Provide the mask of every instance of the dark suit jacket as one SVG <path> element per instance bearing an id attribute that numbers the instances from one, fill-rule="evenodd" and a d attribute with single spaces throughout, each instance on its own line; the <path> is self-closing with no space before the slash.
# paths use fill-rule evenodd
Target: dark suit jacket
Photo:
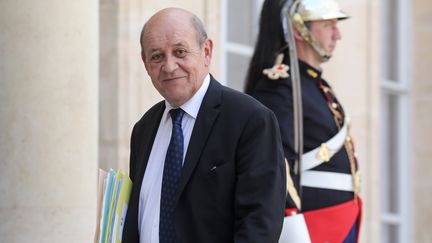
<path id="1" fill-rule="evenodd" d="M 211 77 L 210 85 L 201 105 L 188 147 L 176 200 L 177 200 L 174 218 L 178 243 L 227 243 L 231 242 L 258 243 L 277 243 L 282 226 L 286 196 L 284 158 L 277 121 L 273 113 L 251 97 L 223 86 Z M 130 174 L 133 184 L 131 196 L 123 233 L 123 243 L 139 242 L 138 219 L 139 194 L 148 159 L 161 117 L 165 108 L 164 102 L 160 102 L 151 108 L 136 124 L 133 130 L 131 139 Z"/>

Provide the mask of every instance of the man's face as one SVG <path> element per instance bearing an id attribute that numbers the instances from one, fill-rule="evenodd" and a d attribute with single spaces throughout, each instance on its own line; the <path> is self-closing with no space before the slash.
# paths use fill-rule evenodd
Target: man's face
<path id="1" fill-rule="evenodd" d="M 332 20 L 327 20 L 315 21 L 311 22 L 310 31 L 316 40 L 326 51 L 331 56 L 336 46 L 336 42 L 341 39 L 341 34 L 337 26 L 338 20 L 334 19 Z"/>
<path id="2" fill-rule="evenodd" d="M 209 66 L 211 58 L 212 44 L 210 40 L 206 40 L 201 46 L 198 42 L 196 30 L 192 26 L 190 16 L 185 16 L 181 13 L 168 14 L 166 13 L 155 17 L 147 23 L 143 38 L 144 47 L 142 56 L 147 72 L 151 78 L 154 86 L 158 91 L 172 106 L 177 107 L 183 104 L 191 98 L 200 87 L 209 70 Z"/>

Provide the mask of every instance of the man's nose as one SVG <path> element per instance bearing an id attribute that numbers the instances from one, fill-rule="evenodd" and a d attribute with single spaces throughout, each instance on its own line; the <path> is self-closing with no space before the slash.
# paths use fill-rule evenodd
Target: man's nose
<path id="1" fill-rule="evenodd" d="M 341 40 L 342 36 L 340 31 L 337 25 L 336 27 L 335 25 L 334 30 L 334 40 Z"/>
<path id="2" fill-rule="evenodd" d="M 163 66 L 162 67 L 162 71 L 170 73 L 171 72 L 172 72 L 178 68 L 178 66 L 176 58 L 171 56 L 167 56 L 165 60 L 165 62 Z"/>

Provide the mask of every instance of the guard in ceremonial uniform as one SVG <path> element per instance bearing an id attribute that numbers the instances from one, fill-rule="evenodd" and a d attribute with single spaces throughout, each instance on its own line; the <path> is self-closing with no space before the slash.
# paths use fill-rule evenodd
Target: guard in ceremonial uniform
<path id="1" fill-rule="evenodd" d="M 321 65 L 330 59 L 337 42 L 342 37 L 337 25 L 340 20 L 348 19 L 348 15 L 340 9 L 338 3 L 333 0 L 266 0 L 263 5 L 260 22 L 260 29 L 256 46 L 248 71 L 245 91 L 273 110 L 278 119 L 287 163 L 287 173 L 290 177 L 287 182 L 287 191 L 288 195 L 285 220 L 280 243 L 301 243 L 305 242 L 324 243 L 358 242 L 361 214 L 361 201 L 358 194 L 360 184 L 358 167 L 353 140 L 350 134 L 350 121 L 346 112 L 337 98 L 329 83 L 323 79 Z"/>

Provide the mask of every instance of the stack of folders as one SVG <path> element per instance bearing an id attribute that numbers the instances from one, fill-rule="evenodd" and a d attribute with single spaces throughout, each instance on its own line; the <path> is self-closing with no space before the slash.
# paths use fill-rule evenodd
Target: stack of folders
<path id="1" fill-rule="evenodd" d="M 132 182 L 128 175 L 124 174 L 120 171 L 111 170 L 107 172 L 101 169 L 99 171 L 98 194 L 98 205 L 96 229 L 94 243 L 121 243 L 124 222 L 128 206 L 132 186 Z"/>

